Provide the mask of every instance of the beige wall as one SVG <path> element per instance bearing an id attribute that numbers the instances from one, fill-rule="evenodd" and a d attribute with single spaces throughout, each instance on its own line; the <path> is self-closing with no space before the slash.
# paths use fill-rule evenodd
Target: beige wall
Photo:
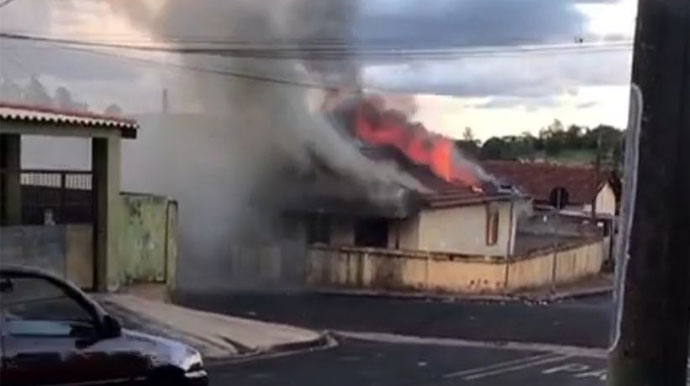
<path id="1" fill-rule="evenodd" d="M 347 247 L 338 248 L 314 247 L 309 250 L 306 273 L 307 283 L 319 287 L 350 287 L 368 289 L 407 290 L 422 290 L 440 292 L 469 293 L 504 293 L 529 288 L 551 285 L 553 279 L 557 285 L 566 283 L 599 273 L 604 258 L 603 245 L 607 240 L 594 240 L 588 243 L 563 248 L 555 254 L 551 251 L 506 261 L 500 258 L 489 259 L 465 257 L 440 253 L 417 251 L 399 251 L 382 249 Z M 554 261 L 556 265 L 554 278 Z"/>
<path id="2" fill-rule="evenodd" d="M 469 255 L 500 256 L 510 255 L 513 249 L 516 217 L 512 216 L 512 226 L 511 222 L 511 202 L 494 202 L 493 203 L 433 210 L 424 210 L 419 214 L 418 237 L 417 247 L 413 249 L 450 252 Z M 487 245 L 486 240 L 487 214 L 487 205 L 495 206 L 499 212 L 499 224 L 498 239 L 495 245 Z"/>
<path id="3" fill-rule="evenodd" d="M 416 214 L 405 219 L 390 221 L 388 247 L 391 248 L 395 248 L 396 240 L 398 244 L 398 249 L 407 250 L 414 250 L 419 249 L 419 230 L 420 216 Z"/>
<path id="4" fill-rule="evenodd" d="M 445 252 L 470 255 L 491 256 L 504 256 L 512 254 L 519 212 L 525 208 L 525 202 L 517 200 L 512 202 L 497 202 L 467 206 L 432 210 L 427 209 L 405 219 L 397 220 L 389 220 L 388 233 L 388 248 L 405 250 L 423 250 Z M 354 246 L 355 242 L 354 231 L 355 219 L 334 218 L 331 223 L 331 246 Z M 499 230 L 497 243 L 493 245 L 486 245 L 487 204 L 497 208 L 499 212 Z"/>

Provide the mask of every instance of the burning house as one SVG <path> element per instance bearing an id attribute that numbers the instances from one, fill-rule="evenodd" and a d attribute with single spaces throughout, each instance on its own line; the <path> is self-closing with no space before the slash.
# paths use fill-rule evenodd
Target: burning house
<path id="1" fill-rule="evenodd" d="M 402 112 L 389 109 L 375 98 L 340 101 L 328 112 L 334 124 L 353 144 L 372 169 L 386 165 L 395 170 L 395 178 L 377 180 L 365 183 L 330 166 L 327 160 L 314 160 L 311 172 L 296 179 L 295 186 L 285 191 L 283 203 L 290 233 L 307 245 L 305 272 L 307 285 L 321 287 L 351 287 L 373 289 L 415 290 L 474 293 L 501 293 L 558 282 L 567 282 L 598 273 L 602 265 L 604 240 L 600 238 L 563 240 L 558 246 L 547 243 L 526 245 L 519 240 L 518 220 L 531 204 L 531 199 L 499 184 L 479 166 L 467 159 L 456 149 L 452 140 L 430 132 L 421 124 L 409 122 Z"/>
<path id="2" fill-rule="evenodd" d="M 364 158 L 373 165 L 390 165 L 400 175 L 397 180 L 372 182 L 369 186 L 360 186 L 324 163 L 316 171 L 300 180 L 301 186 L 291 189 L 295 194 L 286 201 L 287 212 L 304 226 L 304 237 L 309 244 L 379 248 L 397 250 L 446 252 L 461 255 L 489 257 L 511 255 L 515 244 L 517 202 L 525 200 L 511 191 L 502 191 L 480 167 L 463 157 L 450 139 L 430 132 L 421 124 L 409 122 L 403 113 L 393 110 L 386 110 L 374 99 L 345 101 L 330 113 L 344 134 L 350 136 Z"/>

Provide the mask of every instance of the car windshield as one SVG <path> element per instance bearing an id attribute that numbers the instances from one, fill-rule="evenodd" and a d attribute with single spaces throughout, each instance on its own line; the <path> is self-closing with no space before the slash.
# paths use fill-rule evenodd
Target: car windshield
<path id="1" fill-rule="evenodd" d="M 33 321 L 34 323 L 22 323 L 15 326 L 19 329 L 32 329 L 36 326 L 45 326 L 47 321 L 83 321 L 90 322 L 93 318 L 79 303 L 65 293 L 62 289 L 45 279 L 29 277 L 2 277 L 2 288 L 0 302 L 4 318 L 9 321 L 19 320 L 24 321 Z M 54 323 L 55 328 L 59 328 L 60 324 Z"/>

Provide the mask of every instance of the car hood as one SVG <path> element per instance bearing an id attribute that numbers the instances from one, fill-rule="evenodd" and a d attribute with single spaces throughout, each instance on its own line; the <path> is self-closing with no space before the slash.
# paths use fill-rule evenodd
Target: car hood
<path id="1" fill-rule="evenodd" d="M 191 366 L 201 365 L 201 356 L 197 350 L 187 345 L 180 342 L 162 337 L 128 329 L 122 329 L 122 333 L 121 338 L 127 346 L 134 348 L 148 357 L 154 367 L 170 365 L 180 368 L 185 371 L 189 370 Z"/>

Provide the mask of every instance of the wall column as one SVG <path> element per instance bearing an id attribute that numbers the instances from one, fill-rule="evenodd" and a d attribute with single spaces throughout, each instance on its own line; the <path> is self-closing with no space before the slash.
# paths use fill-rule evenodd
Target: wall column
<path id="1" fill-rule="evenodd" d="M 120 165 L 120 136 L 111 136 L 104 138 L 92 138 L 92 162 L 95 215 L 94 228 L 94 277 L 97 291 L 106 291 L 116 289 L 119 284 L 118 274 L 119 270 L 120 210 L 121 212 L 120 183 L 121 174 Z"/>
<path id="2" fill-rule="evenodd" d="M 21 224 L 21 192 L 20 175 L 19 171 L 21 167 L 21 136 L 18 134 L 0 134 L 0 169 L 5 172 L 0 174 L 0 225 L 17 225 Z"/>

